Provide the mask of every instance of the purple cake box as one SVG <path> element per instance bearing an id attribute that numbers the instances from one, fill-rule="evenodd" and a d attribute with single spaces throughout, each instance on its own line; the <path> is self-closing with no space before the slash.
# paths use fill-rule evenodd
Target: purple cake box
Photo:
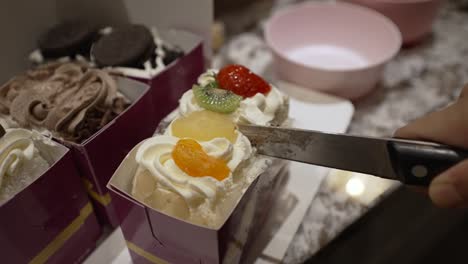
<path id="1" fill-rule="evenodd" d="M 159 31 L 162 37 L 181 47 L 187 54 L 175 61 L 150 79 L 136 78 L 132 76 L 118 77 L 120 91 L 126 95 L 133 103 L 127 110 L 82 144 L 76 144 L 64 141 L 72 150 L 79 169 L 83 177 L 84 184 L 95 206 L 96 212 L 101 223 L 115 227 L 119 226 L 106 185 L 113 173 L 127 153 L 139 142 L 152 135 L 160 120 L 178 105 L 178 101 L 182 94 L 190 88 L 204 70 L 203 48 L 200 37 L 188 32 L 177 30 Z M 129 80 L 134 78 L 140 82 Z M 141 83 L 147 84 L 149 88 Z"/>
<path id="2" fill-rule="evenodd" d="M 160 33 L 163 38 L 181 47 L 186 55 L 178 59 L 150 79 L 139 78 L 134 76 L 125 76 L 138 81 L 129 86 L 138 86 L 141 81 L 149 86 L 149 90 L 132 96 L 133 105 L 112 122 L 91 138 L 81 144 L 66 143 L 71 147 L 84 181 L 85 186 L 94 203 L 98 217 L 103 224 L 117 227 L 118 223 L 108 190 L 106 189 L 106 185 L 114 171 L 128 152 L 139 142 L 152 135 L 160 120 L 178 105 L 178 101 L 182 94 L 190 88 L 204 70 L 203 45 L 200 37 L 191 33 L 180 30 L 161 30 Z M 127 92 L 135 89 L 123 87 Z M 119 80 L 128 80 L 126 77 Z"/>
<path id="3" fill-rule="evenodd" d="M 74 263 L 81 262 L 95 247 L 101 231 L 88 196 L 81 186 L 81 180 L 74 164 L 71 152 L 63 146 L 58 146 L 53 158 L 48 158 L 53 165 L 42 175 L 31 184 L 0 206 L 0 247 L 2 254 L 2 263 Z M 41 152 L 45 147 L 39 144 L 38 148 Z"/>
<path id="4" fill-rule="evenodd" d="M 186 91 L 192 88 L 192 84 L 197 83 L 198 78 L 205 70 L 202 38 L 192 33 L 181 30 L 172 29 L 168 30 L 158 30 L 162 39 L 181 48 L 184 51 L 185 55 L 179 58 L 164 68 L 164 69 L 153 76 L 147 78 L 142 76 L 130 75 L 125 75 L 125 72 L 119 73 L 125 76 L 148 84 L 151 87 L 150 92 L 154 101 L 155 114 L 154 118 L 159 121 L 178 106 L 179 100 Z"/>
<path id="5" fill-rule="evenodd" d="M 275 202 L 281 188 L 281 184 L 288 171 L 287 162 L 279 160 L 273 160 L 271 166 L 253 182 L 235 206 L 228 218 L 218 230 L 189 223 L 167 215 L 162 212 L 155 210 L 136 200 L 131 196 L 132 180 L 136 171 L 137 166 L 134 161 L 138 145 L 128 155 L 117 170 L 108 185 L 119 220 L 121 228 L 134 263 L 186 263 L 242 263 L 247 254 L 247 250 L 267 217 L 271 207 Z"/>
<path id="6" fill-rule="evenodd" d="M 154 110 L 152 98 L 149 92 L 149 86 L 143 83 L 122 77 L 116 77 L 119 91 L 127 97 L 132 103 L 126 110 L 87 140 L 80 144 L 69 142 L 63 142 L 72 149 L 73 155 L 85 186 L 93 202 L 96 212 L 101 223 L 113 227 L 117 227 L 118 223 L 108 190 L 107 191 L 106 185 L 115 170 L 123 159 L 135 144 L 148 137 L 152 134 L 158 123 L 154 118 Z"/>

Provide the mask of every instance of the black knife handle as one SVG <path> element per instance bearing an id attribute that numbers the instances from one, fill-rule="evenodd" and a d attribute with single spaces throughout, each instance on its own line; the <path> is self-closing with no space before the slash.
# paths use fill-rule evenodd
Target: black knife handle
<path id="1" fill-rule="evenodd" d="M 419 144 L 410 142 L 394 141 L 390 141 L 388 147 L 393 168 L 402 182 L 409 185 L 428 186 L 433 178 L 463 160 L 468 158 L 468 151 L 450 147 L 443 145 L 433 145 Z"/>

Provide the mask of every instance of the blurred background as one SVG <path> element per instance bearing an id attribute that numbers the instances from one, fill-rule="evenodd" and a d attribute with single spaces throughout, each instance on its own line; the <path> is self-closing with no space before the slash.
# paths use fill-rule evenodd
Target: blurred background
<path id="1" fill-rule="evenodd" d="M 468 211 L 463 209 L 455 210 L 443 210 L 434 207 L 426 196 L 404 187 L 373 179 L 367 176 L 335 171 L 341 177 L 328 176 L 321 186 L 289 248 L 283 263 L 346 263 L 468 263 L 466 248 L 468 241 Z M 413 43 L 405 44 L 397 56 L 389 62 L 376 89 L 368 95 L 353 102 L 355 113 L 348 132 L 354 134 L 374 136 L 391 136 L 396 129 L 418 117 L 445 106 L 458 97 L 463 84 L 468 83 L 468 49 L 466 43 L 468 32 L 468 0 L 448 0 L 441 3 L 437 10 L 430 32 Z M 274 59 L 264 38 L 265 24 L 269 17 L 277 11 L 303 1 L 286 0 L 238 1 L 215 0 L 215 23 L 213 27 L 213 46 L 214 52 L 213 65 L 217 67 L 229 63 L 241 63 L 270 78 L 274 78 L 271 69 Z M 374 4 L 380 2 L 419 2 L 415 1 L 377 1 L 353 1 Z M 413 13 L 414 20 L 423 17 L 422 11 Z"/>

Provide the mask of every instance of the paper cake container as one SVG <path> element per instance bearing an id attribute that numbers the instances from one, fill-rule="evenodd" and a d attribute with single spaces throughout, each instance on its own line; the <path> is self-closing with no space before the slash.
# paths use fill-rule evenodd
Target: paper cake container
<path id="1" fill-rule="evenodd" d="M 184 92 L 191 88 L 192 84 L 196 82 L 199 75 L 204 72 L 204 63 L 202 39 L 198 36 L 182 30 L 159 30 L 161 38 L 184 49 L 185 55 L 170 64 L 162 71 L 148 79 L 128 75 L 124 77 L 147 84 L 149 88 L 144 97 L 132 107 L 131 113 L 124 113 L 115 124 L 108 126 L 93 139 L 81 145 L 74 144 L 70 145 L 74 151 L 74 155 L 84 176 L 84 184 L 94 202 L 98 216 L 102 223 L 114 227 L 118 227 L 118 222 L 115 216 L 115 211 L 111 204 L 111 198 L 105 186 L 118 165 L 134 145 L 151 135 L 160 120 L 178 105 L 178 101 Z"/>
<path id="2" fill-rule="evenodd" d="M 134 162 L 138 144 L 123 161 L 109 182 L 108 187 L 111 191 L 111 195 L 120 223 L 121 228 L 134 263 L 159 263 L 163 261 L 171 263 L 242 263 L 247 254 L 248 245 L 255 237 L 269 213 L 269 209 L 275 203 L 281 189 L 281 182 L 287 176 L 288 170 L 287 161 L 272 159 L 271 164 L 266 171 L 259 176 L 250 186 L 235 206 L 225 223 L 218 229 L 212 229 L 189 223 L 167 215 L 162 212 L 153 209 L 138 201 L 131 196 L 132 181 L 138 165 Z M 161 126 L 168 125 L 162 122 L 157 131 L 162 131 Z"/>
<path id="3" fill-rule="evenodd" d="M 136 82 L 120 82 L 121 91 L 135 102 L 133 106 L 90 139 L 82 144 L 75 144 L 67 143 L 72 149 L 79 168 L 83 176 L 84 184 L 94 203 L 98 217 L 101 223 L 115 227 L 119 226 L 115 215 L 115 211 L 111 204 L 111 198 L 105 186 L 118 165 L 134 145 L 151 135 L 160 120 L 178 105 L 178 101 L 184 92 L 191 88 L 192 83 L 196 83 L 198 77 L 204 70 L 204 63 L 202 39 L 196 35 L 182 30 L 159 30 L 161 38 L 184 49 L 185 55 L 168 65 L 164 70 L 148 79 L 131 76 L 120 77 L 120 79 L 133 79 L 148 85 L 149 89 L 145 91 L 141 88 L 136 89 L 142 92 L 128 95 L 130 91 L 135 90 Z"/>
<path id="4" fill-rule="evenodd" d="M 37 144 L 38 148 L 44 155 L 53 165 L 41 176 L 31 184 L 0 206 L 0 246 L 2 254 L 1 263 L 79 263 L 95 248 L 97 240 L 101 233 L 101 229 L 88 196 L 82 187 L 80 178 L 73 161 L 71 153 L 66 147 L 61 146 L 49 156 L 45 155 L 47 145 Z"/>
<path id="5" fill-rule="evenodd" d="M 101 223 L 117 228 L 118 224 L 114 209 L 111 204 L 112 199 L 106 187 L 108 181 L 122 160 L 134 146 L 147 137 L 151 136 L 158 123 L 154 118 L 154 110 L 152 98 L 149 92 L 149 86 L 143 83 L 123 77 L 116 77 L 119 91 L 131 100 L 132 104 L 122 113 L 88 139 L 80 144 L 69 142 L 62 142 L 71 148 L 76 163 L 85 186 L 95 206 L 96 212 Z"/>

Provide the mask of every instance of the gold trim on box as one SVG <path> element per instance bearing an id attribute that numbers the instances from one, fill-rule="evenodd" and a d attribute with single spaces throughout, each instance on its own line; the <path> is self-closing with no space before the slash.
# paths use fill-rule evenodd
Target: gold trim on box
<path id="1" fill-rule="evenodd" d="M 136 254 L 144 258 L 150 262 L 156 264 L 167 264 L 169 263 L 157 257 L 141 248 L 135 244 L 127 240 L 126 239 L 126 244 L 129 250 L 133 251 Z M 258 257 L 260 258 L 273 263 L 277 264 L 281 264 L 282 260 L 276 258 L 268 255 L 262 254 Z M 239 241 L 235 240 L 233 244 L 237 247 L 241 244 Z"/>
<path id="2" fill-rule="evenodd" d="M 93 208 L 90 202 L 89 202 L 80 210 L 80 214 L 63 230 L 38 254 L 28 263 L 33 264 L 39 264 L 44 263 L 63 246 L 65 242 L 79 230 L 85 221 L 93 212 Z"/>
<path id="3" fill-rule="evenodd" d="M 104 194 L 106 195 L 101 195 L 94 191 L 93 189 L 93 185 L 89 180 L 85 179 L 83 179 L 84 184 L 86 189 L 88 193 L 91 197 L 94 200 L 98 202 L 102 205 L 106 207 L 110 204 L 111 200 L 111 197 L 109 193 Z"/>
<path id="4" fill-rule="evenodd" d="M 139 247 L 133 243 L 129 241 L 126 241 L 127 247 L 136 254 L 144 258 L 150 262 L 152 263 L 159 264 L 167 264 L 169 263 L 155 256 L 150 253 Z"/>

